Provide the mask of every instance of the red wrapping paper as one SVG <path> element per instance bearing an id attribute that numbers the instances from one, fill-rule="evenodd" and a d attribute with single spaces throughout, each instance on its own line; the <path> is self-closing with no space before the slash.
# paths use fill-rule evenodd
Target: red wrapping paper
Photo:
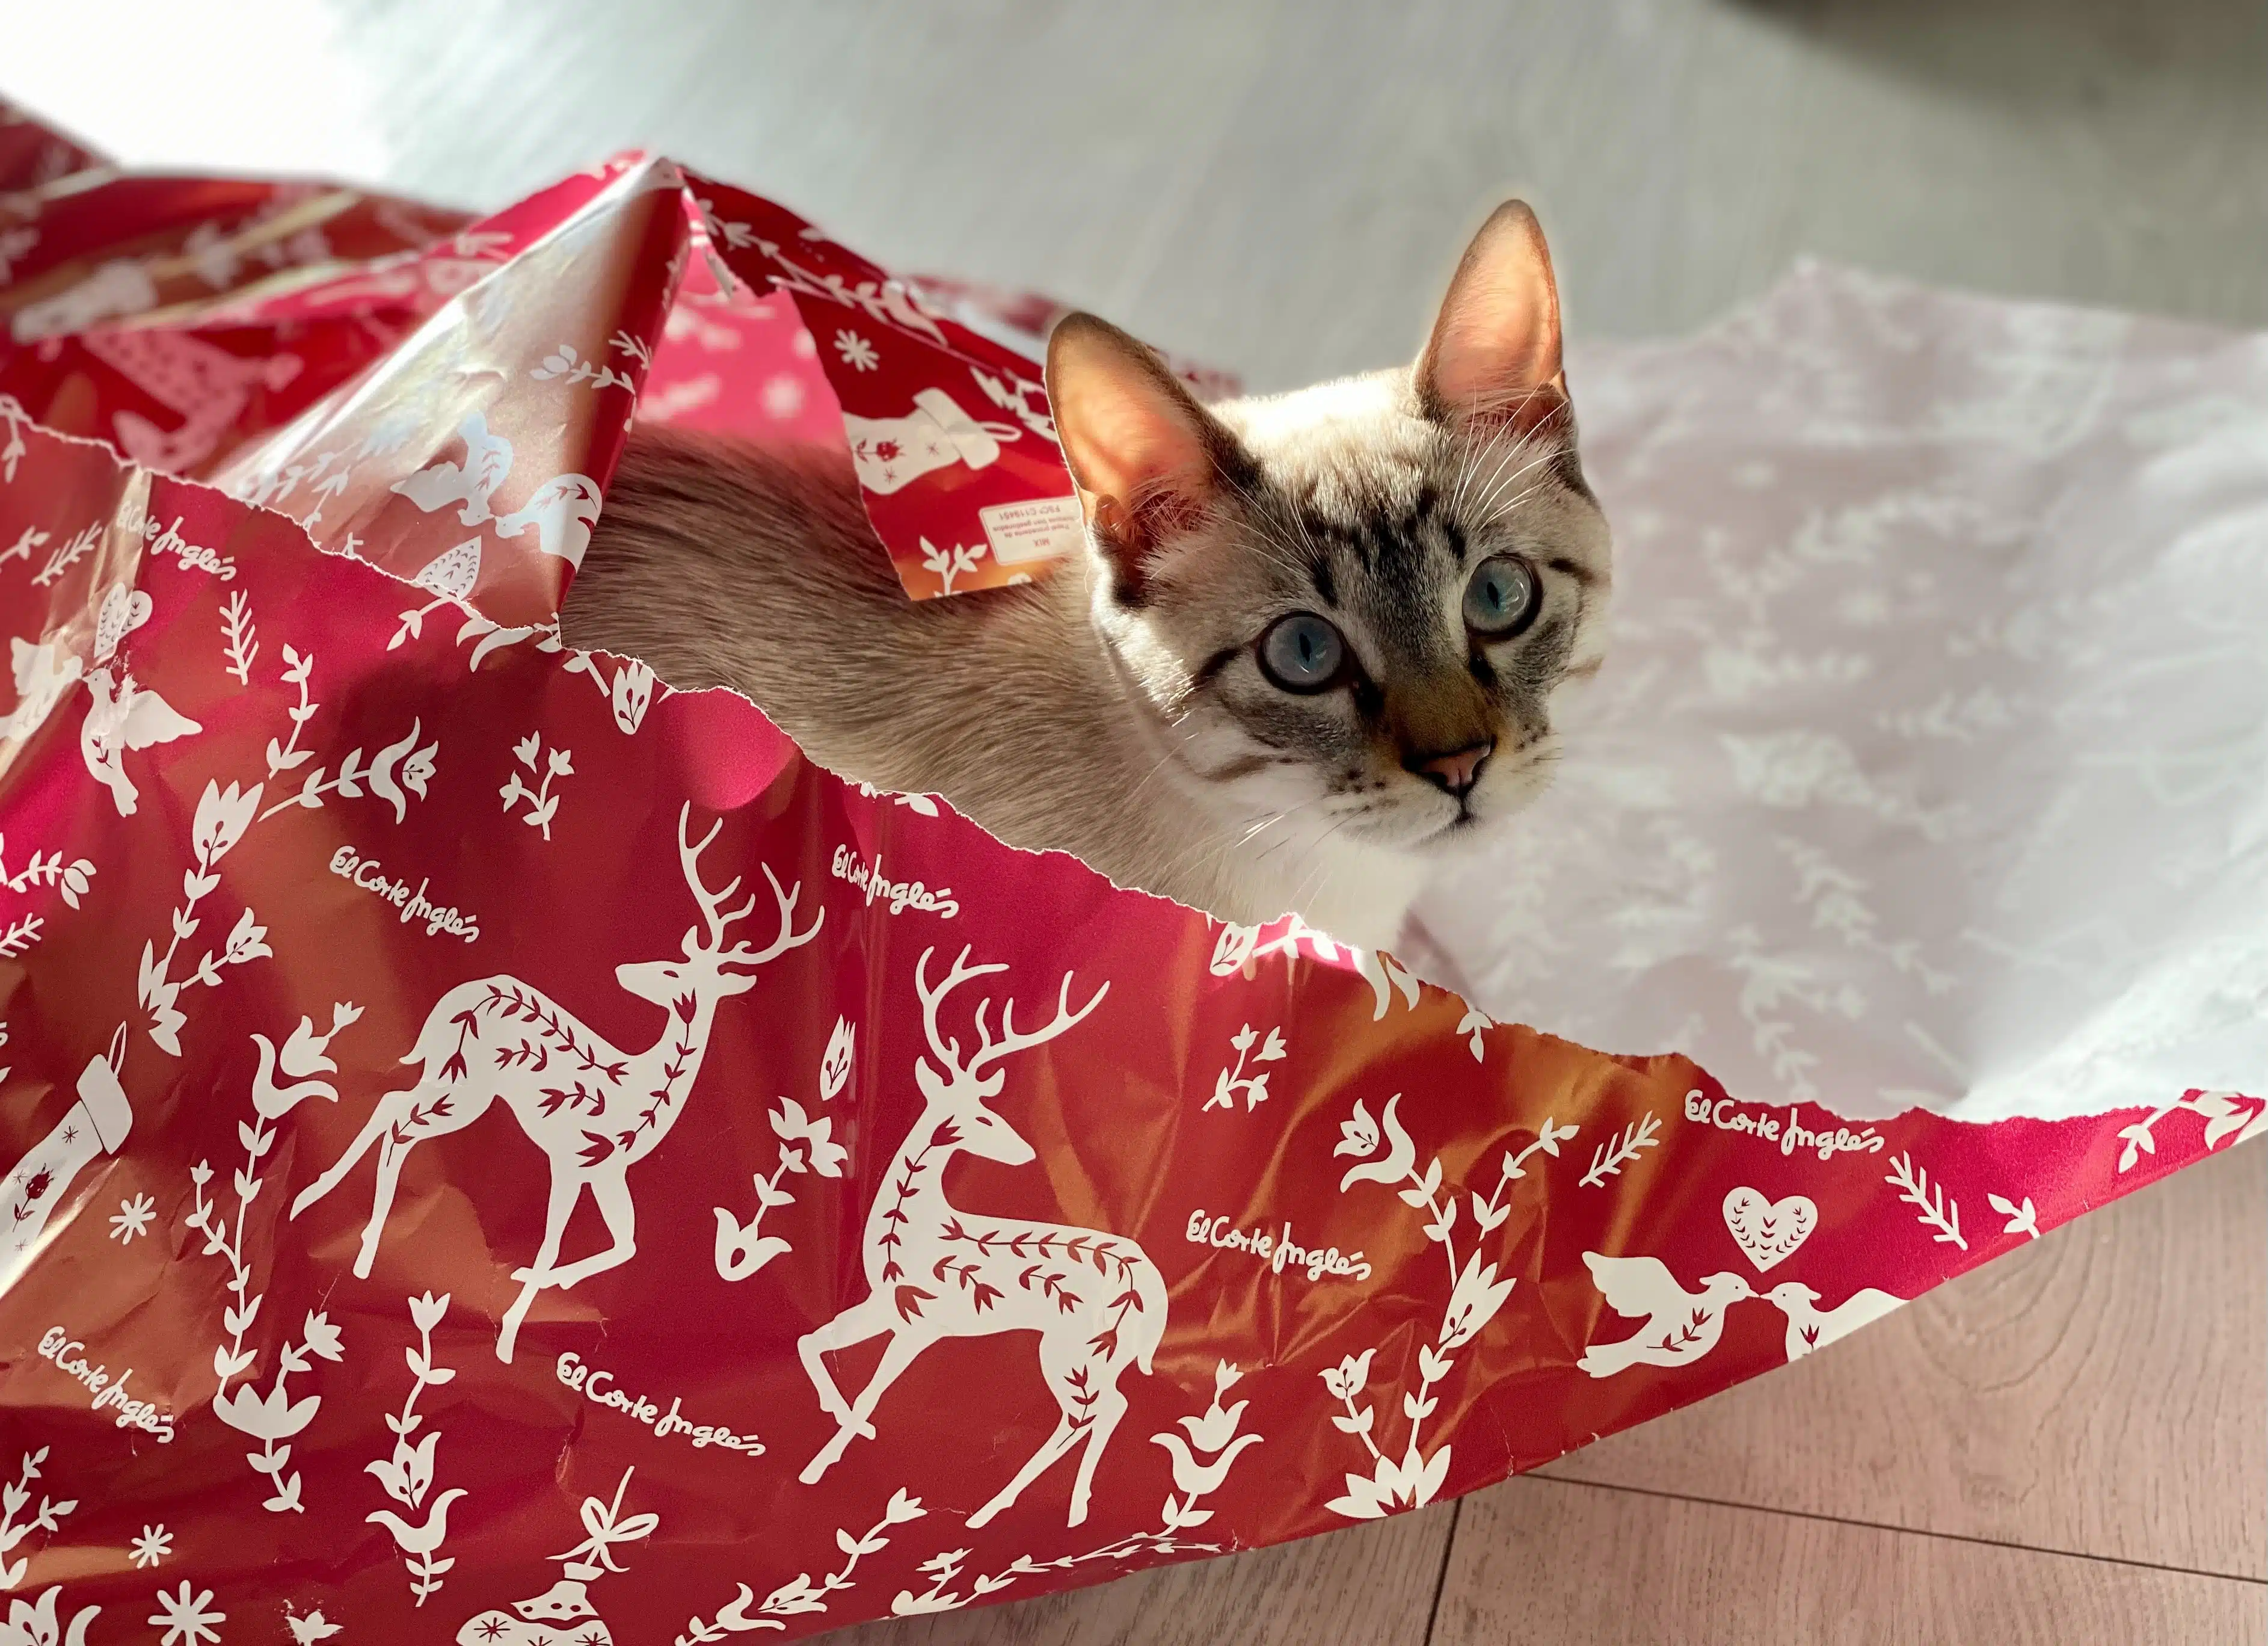
<path id="1" fill-rule="evenodd" d="M 44 174 L 46 144 L 9 138 L 0 360 L 0 579 L 14 681 L 0 735 L 0 1640 L 718 1641 L 994 1601 L 1315 1532 L 1464 1493 L 1812 1351 L 1926 1288 L 2264 1125 L 2260 1101 L 2211 1090 L 2079 1120 L 1842 1119 L 1821 1105 L 1746 1102 L 1682 1058 L 1619 1059 L 1481 1015 L 1382 955 L 1351 952 L 1296 922 L 1233 928 L 995 842 L 932 799 L 871 793 L 815 768 L 741 698 L 671 690 L 639 662 L 565 648 L 554 617 L 634 413 L 788 439 L 850 439 L 881 544 L 917 596 L 1042 575 L 1076 519 L 1029 349 L 1047 306 L 891 278 L 773 204 L 633 156 L 476 223 L 342 189 Z"/>

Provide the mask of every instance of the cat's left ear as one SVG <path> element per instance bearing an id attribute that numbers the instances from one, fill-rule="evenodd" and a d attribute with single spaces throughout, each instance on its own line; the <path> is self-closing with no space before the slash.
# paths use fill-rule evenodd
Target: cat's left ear
<path id="1" fill-rule="evenodd" d="M 1504 203 L 1489 218 L 1464 255 L 1415 371 L 1414 385 L 1425 413 L 1443 421 L 1502 420 L 1514 433 L 1526 433 L 1565 405 L 1559 308 L 1550 255 L 1540 225 L 1529 207 L 1517 200 Z"/>
<path id="2" fill-rule="evenodd" d="M 1057 323 L 1049 338 L 1044 377 L 1064 459 L 1079 488 L 1092 538 L 1111 564 L 1117 594 L 1138 601 L 1150 561 L 1165 540 L 1204 517 L 1233 457 L 1233 440 L 1199 404 L 1155 352 L 1128 334 L 1089 314 L 1072 314 Z"/>

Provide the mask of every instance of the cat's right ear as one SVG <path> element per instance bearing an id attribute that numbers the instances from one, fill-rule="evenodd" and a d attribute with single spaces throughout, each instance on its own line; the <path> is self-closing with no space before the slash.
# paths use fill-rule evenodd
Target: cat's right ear
<path id="1" fill-rule="evenodd" d="M 1498 424 L 1522 436 L 1551 417 L 1565 402 L 1559 307 L 1549 252 L 1534 211 L 1517 200 L 1500 204 L 1476 234 L 1460 263 L 1413 376 L 1420 404 L 1428 415 L 1446 422 Z"/>
<path id="2" fill-rule="evenodd" d="M 1233 456 L 1233 442 L 1152 350 L 1116 327 L 1091 314 L 1074 313 L 1059 321 L 1049 336 L 1044 377 L 1060 444 L 1080 498 L 1092 539 L 1108 562 L 1119 599 L 1138 604 L 1151 561 L 1165 541 L 1204 518 Z"/>

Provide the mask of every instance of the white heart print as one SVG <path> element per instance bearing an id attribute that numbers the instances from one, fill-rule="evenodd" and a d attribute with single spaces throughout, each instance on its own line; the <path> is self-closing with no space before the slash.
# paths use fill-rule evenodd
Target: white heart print
<path id="1" fill-rule="evenodd" d="M 1723 1216 L 1728 1230 L 1760 1273 L 1773 1268 L 1800 1248 L 1817 1224 L 1817 1208 L 1813 1199 L 1800 1194 L 1790 1195 L 1776 1202 L 1768 1202 L 1758 1191 L 1743 1185 L 1729 1192 L 1723 1205 Z"/>
<path id="2" fill-rule="evenodd" d="M 152 602 L 149 593 L 130 589 L 123 583 L 114 585 L 107 591 L 98 611 L 93 658 L 98 667 L 108 661 L 126 636 L 147 621 L 152 610 Z"/>

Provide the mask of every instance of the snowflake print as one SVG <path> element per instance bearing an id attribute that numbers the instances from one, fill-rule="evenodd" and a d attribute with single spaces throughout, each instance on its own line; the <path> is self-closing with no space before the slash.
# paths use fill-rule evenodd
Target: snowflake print
<path id="1" fill-rule="evenodd" d="M 147 1619 L 148 1624 L 166 1629 L 159 1646 L 199 1646 L 202 1642 L 213 1642 L 217 1646 L 221 1637 L 212 1627 L 225 1621 L 225 1613 L 204 1610 L 215 1598 L 212 1590 L 193 1595 L 190 1584 L 184 1580 L 176 1594 L 159 1591 L 155 1597 L 161 1611 Z"/>
<path id="2" fill-rule="evenodd" d="M 861 373 L 875 370 L 879 363 L 879 354 L 873 345 L 854 331 L 846 328 L 836 333 L 835 340 L 835 347 L 844 364 Z"/>
<path id="3" fill-rule="evenodd" d="M 145 1525 L 132 1544 L 134 1567 L 138 1569 L 158 1566 L 172 1554 L 173 1534 L 161 1524 L 154 1525 Z"/>
<path id="4" fill-rule="evenodd" d="M 762 402 L 767 414 L 777 420 L 784 421 L 793 418 L 802 409 L 806 396 L 803 384 L 792 375 L 780 373 L 768 380 L 762 391 Z"/>
<path id="5" fill-rule="evenodd" d="M 129 1245 L 134 1238 L 149 1233 L 155 1210 L 154 1200 L 148 1193 L 140 1193 L 129 1199 L 122 1199 L 120 1212 L 110 1218 L 113 1237 Z"/>

